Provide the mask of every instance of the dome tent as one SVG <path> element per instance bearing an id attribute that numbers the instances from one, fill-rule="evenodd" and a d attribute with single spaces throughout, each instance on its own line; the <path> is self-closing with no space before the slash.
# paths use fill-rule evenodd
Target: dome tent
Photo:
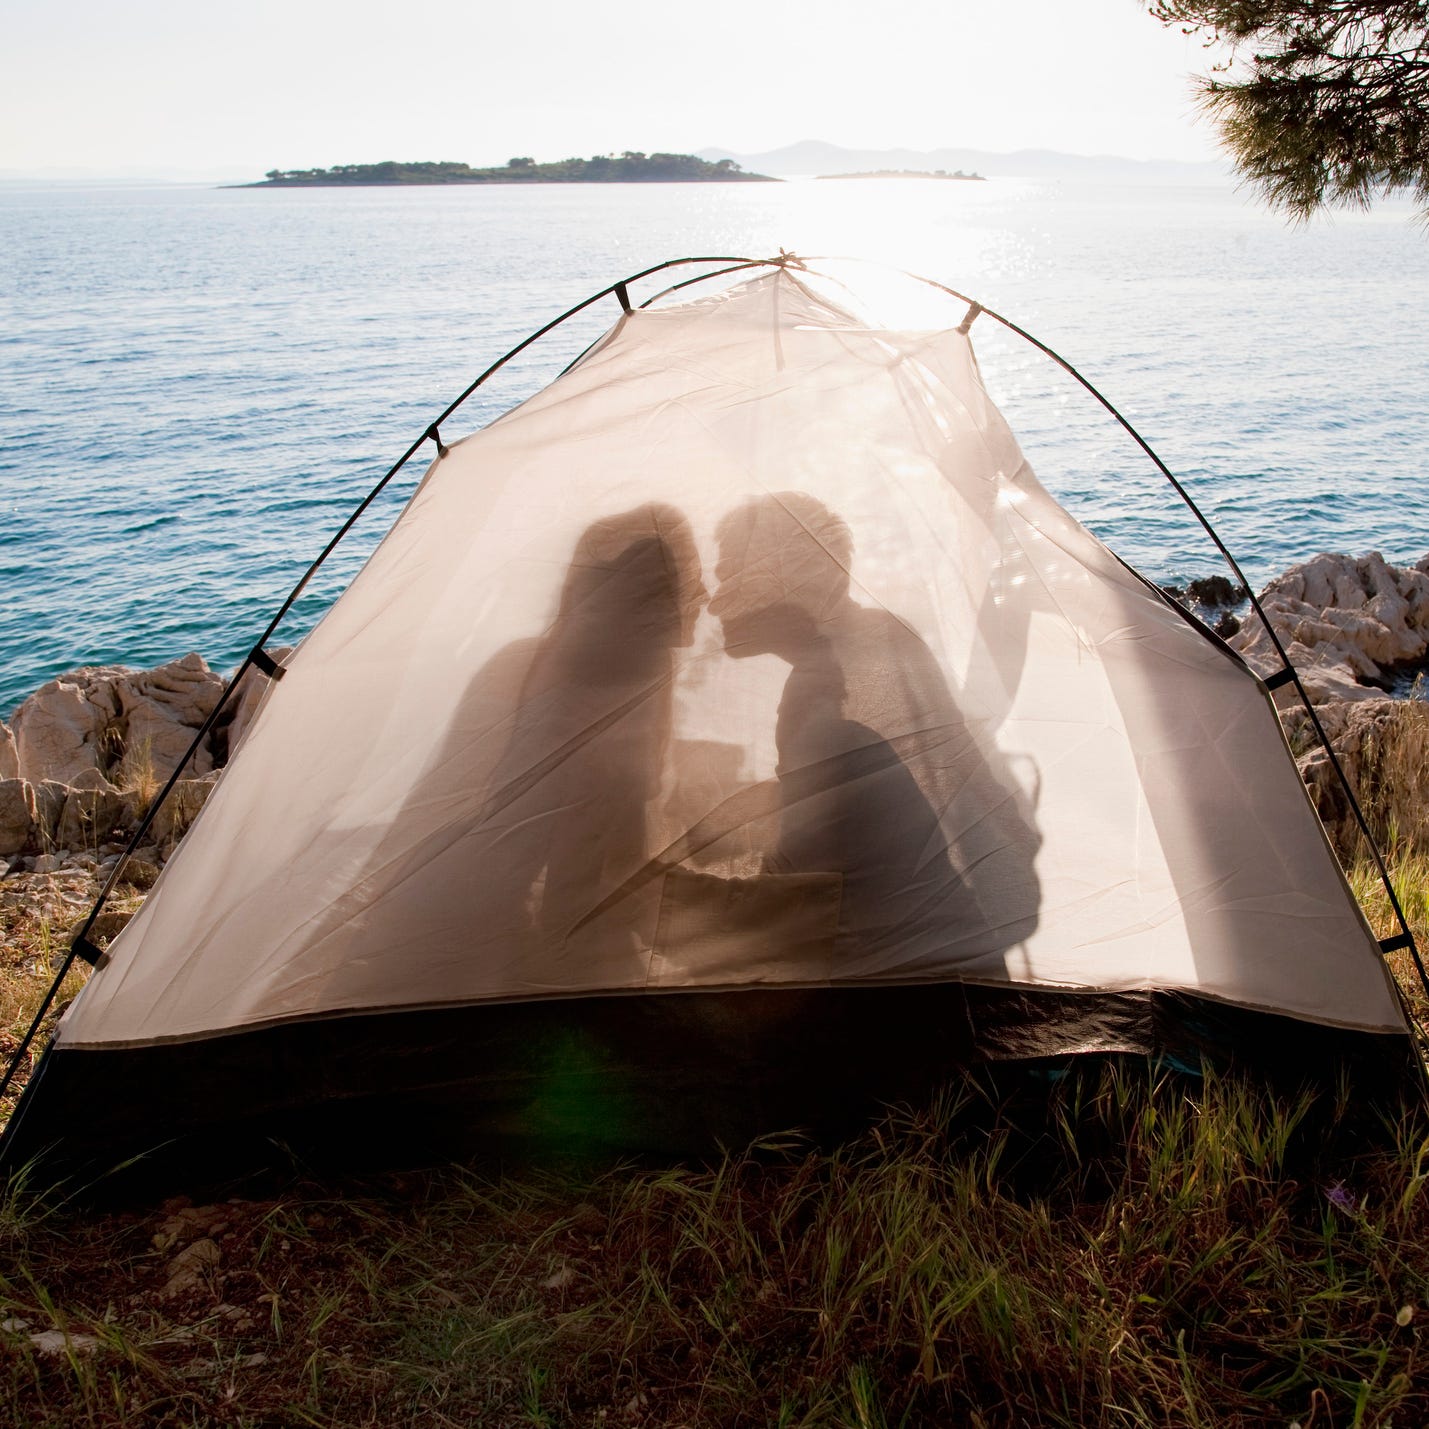
<path id="1" fill-rule="evenodd" d="M 249 1136 L 320 1148 L 397 1137 L 441 1153 L 482 1137 L 572 1138 L 622 1148 L 690 1146 L 915 1094 L 969 1063 L 1125 1052 L 1188 1058 L 1253 1046 L 1265 1055 L 1406 1062 L 1409 1039 L 1399 997 L 1302 787 L 1266 687 L 1233 652 L 1118 560 L 1040 486 L 982 385 L 967 329 L 897 331 L 865 326 L 781 260 L 721 291 L 643 309 L 626 309 L 611 330 L 551 385 L 468 438 L 443 445 L 402 514 L 353 582 L 282 668 L 256 653 L 272 680 L 258 717 L 154 889 L 65 1015 L 0 1149 L 11 1168 L 52 1146 L 57 1164 L 99 1164 L 169 1141 L 228 1150 Z"/>

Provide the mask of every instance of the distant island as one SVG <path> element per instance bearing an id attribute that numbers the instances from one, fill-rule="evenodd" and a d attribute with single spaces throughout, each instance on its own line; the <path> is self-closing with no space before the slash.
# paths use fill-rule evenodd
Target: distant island
<path id="1" fill-rule="evenodd" d="M 588 159 L 574 158 L 542 164 L 529 157 L 514 157 L 501 167 L 474 168 L 464 163 L 447 161 L 406 163 L 393 161 L 291 171 L 269 170 L 262 181 L 235 187 L 375 186 L 520 183 L 725 182 L 782 182 L 767 175 L 744 172 L 736 161 L 726 158 L 711 162 L 692 155 L 627 151 L 618 155 L 600 155 Z"/>
<path id="2" fill-rule="evenodd" d="M 816 175 L 820 179 L 914 178 L 923 179 L 943 179 L 969 181 L 987 181 L 985 177 L 975 172 L 967 173 L 960 169 L 950 173 L 943 169 L 931 171 L 882 169 L 873 171 Z"/>

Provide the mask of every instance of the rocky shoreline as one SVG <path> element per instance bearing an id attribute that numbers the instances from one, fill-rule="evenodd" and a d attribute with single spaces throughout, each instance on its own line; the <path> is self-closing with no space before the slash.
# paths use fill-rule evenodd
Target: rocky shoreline
<path id="1" fill-rule="evenodd" d="M 1360 557 L 1324 553 L 1275 577 L 1260 594 L 1260 604 L 1297 673 L 1353 790 L 1373 819 L 1414 847 L 1429 836 L 1422 794 L 1426 786 L 1425 754 L 1429 751 L 1429 703 L 1390 694 L 1396 685 L 1420 693 L 1429 670 L 1429 554 L 1410 567 L 1391 567 L 1377 552 Z M 1293 686 L 1283 686 L 1273 694 L 1303 778 L 1337 851 L 1347 860 L 1359 844 L 1358 827 L 1345 792 Z M 1263 679 L 1282 668 L 1264 624 L 1252 616 L 1227 641 Z"/>
<path id="2" fill-rule="evenodd" d="M 148 671 L 119 666 L 83 667 L 49 682 L 20 703 L 8 725 L 0 721 L 0 857 L 7 873 L 54 873 L 70 868 L 103 878 L 120 857 L 131 836 L 213 712 L 227 681 L 193 653 Z M 151 869 L 150 882 L 193 820 L 250 723 L 268 681 L 250 669 L 220 718 L 204 737 L 171 794 L 160 807 L 128 869 L 129 881 L 144 887 L 145 867 Z"/>
<path id="3" fill-rule="evenodd" d="M 50 874 L 70 869 L 103 879 L 114 866 L 138 824 L 212 712 L 226 683 L 198 654 L 191 655 L 141 672 L 121 666 L 85 667 L 51 680 L 21 703 L 8 725 L 0 721 L 0 860 L 7 874 Z M 1429 667 L 1429 554 L 1411 567 L 1393 567 L 1375 552 L 1358 558 L 1324 553 L 1270 581 L 1259 600 L 1291 658 L 1353 787 L 1375 778 L 1391 742 L 1402 737 L 1407 702 L 1388 693 L 1395 680 Z M 129 866 L 127 878 L 141 888 L 152 880 L 198 812 L 253 717 L 268 681 L 251 670 L 161 808 Z M 1345 853 L 1355 835 L 1348 803 L 1292 686 L 1274 693 L 1302 774 L 1335 844 Z M 1184 598 L 1264 678 L 1281 666 L 1268 634 L 1253 614 L 1239 621 L 1229 610 L 1245 594 L 1216 578 L 1194 583 Z M 1414 700 L 1416 720 L 1421 709 L 1425 747 L 1429 747 L 1429 705 Z"/>

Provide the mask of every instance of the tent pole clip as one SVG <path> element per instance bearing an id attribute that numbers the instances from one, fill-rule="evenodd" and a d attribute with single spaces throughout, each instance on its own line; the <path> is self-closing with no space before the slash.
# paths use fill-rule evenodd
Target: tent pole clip
<path id="1" fill-rule="evenodd" d="M 984 310 L 983 306 L 976 302 L 972 302 L 957 330 L 961 335 L 968 335 L 972 325 Z"/>
<path id="2" fill-rule="evenodd" d="M 1413 947 L 1413 937 L 1407 930 L 1396 935 L 1377 941 L 1382 955 L 1402 949 Z"/>
<path id="3" fill-rule="evenodd" d="M 251 663 L 271 680 L 277 681 L 284 677 L 287 669 L 276 660 L 260 645 L 254 648 L 250 655 Z"/>
<path id="4" fill-rule="evenodd" d="M 444 457 L 449 449 L 442 442 L 439 431 L 438 426 L 434 423 L 427 429 L 426 436 L 432 440 L 436 444 L 438 458 Z"/>
<path id="5" fill-rule="evenodd" d="M 632 312 L 632 307 L 626 282 L 618 282 L 613 286 L 613 291 L 621 305 L 624 312 L 628 314 Z"/>
<path id="6" fill-rule="evenodd" d="M 1288 665 L 1279 671 L 1265 678 L 1264 683 L 1268 691 L 1274 691 L 1292 682 L 1295 678 L 1294 668 Z"/>
<path id="7" fill-rule="evenodd" d="M 71 952 L 81 959 L 93 969 L 99 969 L 108 959 L 107 952 L 97 947 L 81 934 L 74 939 L 70 946 Z"/>

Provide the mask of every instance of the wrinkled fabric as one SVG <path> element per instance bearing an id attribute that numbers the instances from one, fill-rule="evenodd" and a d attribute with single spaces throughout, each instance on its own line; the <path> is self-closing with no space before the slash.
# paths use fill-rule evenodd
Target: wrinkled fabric
<path id="1" fill-rule="evenodd" d="M 628 314 L 572 371 L 438 459 L 376 554 L 300 647 L 159 883 L 61 1024 L 62 1045 L 142 1044 L 336 1012 L 686 989 L 954 982 L 1096 991 L 1173 990 L 1363 1031 L 1402 1031 L 1400 1008 L 1369 931 L 1315 820 L 1264 689 L 1240 662 L 1127 570 L 1041 488 L 984 389 L 965 333 L 870 330 L 782 271 L 691 302 Z"/>

